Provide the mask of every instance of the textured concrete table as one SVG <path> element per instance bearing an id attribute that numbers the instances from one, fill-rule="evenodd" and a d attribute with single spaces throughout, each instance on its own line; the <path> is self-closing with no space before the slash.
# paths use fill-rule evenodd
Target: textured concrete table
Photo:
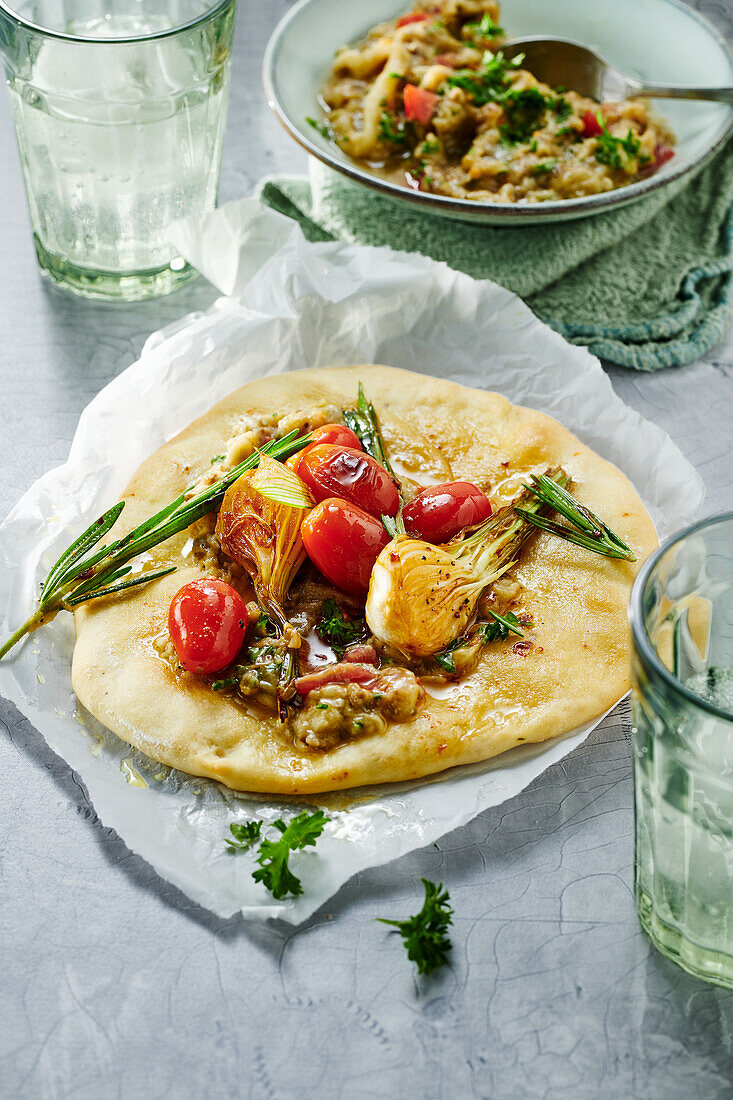
<path id="1" fill-rule="evenodd" d="M 539 1100 L 721 1100 L 733 1096 L 733 994 L 694 981 L 654 952 L 639 929 L 632 897 L 632 791 L 628 735 L 620 714 L 605 722 L 583 746 L 513 801 L 480 817 L 434 847 L 357 877 L 301 929 L 218 921 L 168 885 L 98 821 L 75 774 L 48 750 L 41 736 L 7 703 L 0 706 L 0 1098 L 129 1098 L 247 1097 L 253 1100 L 382 1100 L 386 1097 Z M 39 280 L 8 109 L 0 100 L 1 379 L 0 512 L 3 516 L 37 475 L 65 459 L 79 413 L 96 391 L 135 358 L 148 332 L 215 298 L 203 282 L 159 302 L 116 308 L 78 301 Z M 708 512 L 730 506 L 733 342 L 730 338 L 697 365 L 650 376 L 612 369 L 613 384 L 626 401 L 668 431 L 699 470 L 708 487 Z M 305 160 L 268 113 L 259 88 L 259 66 L 265 39 L 288 3 L 245 1 L 240 10 L 221 198 L 245 195 L 264 172 L 302 170 Z M 401 946 L 373 917 L 409 914 L 418 906 L 421 874 L 447 884 L 456 910 L 452 966 L 426 983 L 417 983 Z M 731 0 L 701 0 L 700 7 L 733 36 Z"/>

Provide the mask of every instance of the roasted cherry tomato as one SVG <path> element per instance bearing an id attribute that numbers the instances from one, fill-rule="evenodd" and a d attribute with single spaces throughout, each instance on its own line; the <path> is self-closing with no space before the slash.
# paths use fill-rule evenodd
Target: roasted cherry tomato
<path id="1" fill-rule="evenodd" d="M 653 165 L 655 171 L 675 156 L 675 151 L 670 147 L 661 143 L 656 145 L 654 153 L 654 160 Z"/>
<path id="2" fill-rule="evenodd" d="M 332 496 L 347 500 L 375 516 L 395 516 L 399 507 L 399 494 L 394 480 L 375 459 L 361 451 L 332 444 L 317 444 L 306 449 L 297 467 L 298 476 L 306 483 L 317 503 Z"/>
<path id="3" fill-rule="evenodd" d="M 298 466 L 303 455 L 312 447 L 319 444 L 335 444 L 361 451 L 362 445 L 357 435 L 350 429 L 344 425 L 336 424 L 326 424 L 312 431 L 312 442 L 300 451 L 291 456 L 286 463 L 298 474 Z"/>
<path id="4" fill-rule="evenodd" d="M 438 98 L 436 94 L 426 89 L 407 83 L 404 89 L 404 104 L 405 116 L 408 121 L 413 121 L 426 126 L 430 121 Z"/>
<path id="5" fill-rule="evenodd" d="M 362 451 L 362 445 L 360 439 L 351 429 L 344 425 L 331 423 L 315 429 L 311 432 L 312 438 L 311 446 L 318 444 L 337 444 L 357 450 Z"/>
<path id="6" fill-rule="evenodd" d="M 407 533 L 434 543 L 445 543 L 464 528 L 481 522 L 492 514 L 491 503 L 484 493 L 472 483 L 458 481 L 424 488 L 404 509 L 402 513 Z"/>
<path id="7" fill-rule="evenodd" d="M 221 580 L 207 577 L 186 584 L 176 594 L 171 602 L 168 619 L 169 632 L 182 666 L 189 671 L 198 674 L 218 673 L 235 659 L 242 645 L 248 624 L 248 612 L 240 595 L 233 587 Z"/>
<path id="8" fill-rule="evenodd" d="M 598 119 L 598 112 L 588 109 L 583 116 L 583 136 L 587 138 L 601 135 L 603 131 Z"/>
<path id="9" fill-rule="evenodd" d="M 380 552 L 390 540 L 382 523 L 364 510 L 342 499 L 330 498 L 318 504 L 303 521 L 301 535 L 309 558 L 325 577 L 343 591 L 358 595 L 366 595 L 373 566 Z"/>

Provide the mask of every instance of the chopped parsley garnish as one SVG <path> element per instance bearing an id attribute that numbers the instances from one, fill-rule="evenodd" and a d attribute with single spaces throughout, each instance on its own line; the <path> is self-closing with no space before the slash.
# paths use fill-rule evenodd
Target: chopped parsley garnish
<path id="1" fill-rule="evenodd" d="M 330 705 L 327 703 L 323 701 L 316 703 L 316 709 L 330 709 Z"/>
<path id="2" fill-rule="evenodd" d="M 273 621 L 270 618 L 265 612 L 260 612 L 256 625 L 256 630 L 263 630 L 267 633 L 273 632 L 275 628 Z"/>
<path id="3" fill-rule="evenodd" d="M 446 83 L 453 87 L 460 87 L 471 95 L 476 105 L 480 106 L 492 101 L 501 101 L 506 92 L 509 72 L 520 66 L 524 55 L 520 54 L 508 61 L 504 57 L 503 52 L 499 50 L 496 54 L 485 50 L 482 61 L 482 66 L 479 70 L 467 69 L 458 70 L 446 78 Z"/>
<path id="4" fill-rule="evenodd" d="M 536 138 L 531 141 L 529 145 L 529 152 L 536 152 L 538 148 L 538 143 Z"/>
<path id="5" fill-rule="evenodd" d="M 416 150 L 415 155 L 419 157 L 428 155 L 439 152 L 441 148 L 440 142 L 436 140 L 424 140 Z"/>
<path id="6" fill-rule="evenodd" d="M 464 635 L 456 639 L 452 642 L 440 652 L 434 654 L 434 660 L 446 671 L 455 675 L 457 671 L 453 654 L 455 650 L 466 644 L 468 640 Z"/>
<path id="7" fill-rule="evenodd" d="M 421 879 L 426 893 L 423 906 L 419 913 L 403 921 L 378 918 L 380 922 L 394 927 L 402 936 L 409 960 L 415 962 L 419 974 L 429 974 L 448 962 L 448 953 L 453 949 L 447 930 L 452 923 L 453 910 L 448 904 L 450 899 L 449 892 L 442 889 L 442 883 L 436 884 L 426 879 Z"/>
<path id="8" fill-rule="evenodd" d="M 211 686 L 214 691 L 222 691 L 237 687 L 240 682 L 240 678 L 236 676 L 230 677 L 218 680 L 212 681 Z"/>
<path id="9" fill-rule="evenodd" d="M 222 454 L 218 454 L 214 456 L 213 456 L 211 460 L 212 465 L 216 463 L 216 462 L 223 461 L 226 455 Z"/>
<path id="10" fill-rule="evenodd" d="M 623 169 L 627 167 L 629 161 L 634 160 L 639 154 L 641 147 L 640 141 L 629 127 L 626 137 L 620 138 L 611 134 L 600 111 L 595 115 L 602 132 L 597 138 L 597 147 L 595 151 L 596 161 L 616 169 Z"/>
<path id="11" fill-rule="evenodd" d="M 380 118 L 379 125 L 379 136 L 382 141 L 398 144 L 406 141 L 406 134 L 404 125 L 400 123 L 395 124 L 395 119 L 389 112 L 383 111 Z"/>
<path id="12" fill-rule="evenodd" d="M 325 122 L 321 122 L 311 117 L 306 116 L 306 122 L 312 127 L 326 140 L 333 140 L 334 136 L 332 128 Z"/>
<path id="13" fill-rule="evenodd" d="M 506 124 L 501 127 L 501 133 L 512 142 L 520 142 L 529 139 L 533 131 L 538 128 L 541 117 L 547 107 L 547 99 L 535 86 L 517 91 L 509 91 L 501 100 L 507 120 Z"/>
<path id="14" fill-rule="evenodd" d="M 252 821 L 245 823 L 234 823 L 230 825 L 230 829 L 233 839 L 226 838 L 225 843 L 229 846 L 230 850 L 237 851 L 249 849 L 260 837 L 262 825 L 262 821 Z"/>
<path id="15" fill-rule="evenodd" d="M 494 611 L 490 611 L 494 621 L 482 624 L 478 629 L 477 637 L 486 644 L 498 640 L 506 639 L 511 633 L 523 637 L 523 633 L 518 617 L 512 612 L 508 612 L 506 616 L 501 616 Z"/>
<path id="16" fill-rule="evenodd" d="M 485 13 L 480 21 L 465 24 L 464 29 L 468 34 L 468 39 L 475 44 L 480 40 L 496 38 L 504 35 L 504 29 L 493 22 L 493 20 L 489 14 Z"/>
<path id="17" fill-rule="evenodd" d="M 328 642 L 336 655 L 341 658 L 346 648 L 363 638 L 366 632 L 366 623 L 362 617 L 350 619 L 345 616 L 333 598 L 329 597 L 324 601 L 321 620 L 316 626 L 316 632 L 321 639 Z"/>
<path id="18" fill-rule="evenodd" d="M 545 174 L 551 172 L 559 163 L 558 158 L 551 158 L 539 163 L 532 168 L 532 175 L 538 175 Z"/>
<path id="19" fill-rule="evenodd" d="M 565 122 L 573 112 L 572 104 L 563 96 L 557 96 L 554 100 L 548 99 L 548 105 L 558 117 L 558 121 Z"/>
<path id="20" fill-rule="evenodd" d="M 303 893 L 301 882 L 289 869 L 289 856 L 291 851 L 301 850 L 308 846 L 314 846 L 325 825 L 329 820 L 321 809 L 311 814 L 304 811 L 295 817 L 286 825 L 282 819 L 278 819 L 272 824 L 282 835 L 275 840 L 264 839 L 261 844 L 256 859 L 259 866 L 253 873 L 253 880 L 263 883 L 276 899 L 281 899 L 287 895 L 297 896 Z"/>

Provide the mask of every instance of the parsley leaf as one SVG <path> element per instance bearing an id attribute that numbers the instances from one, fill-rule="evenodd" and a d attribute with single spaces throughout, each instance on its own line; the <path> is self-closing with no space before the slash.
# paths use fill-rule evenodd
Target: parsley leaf
<path id="1" fill-rule="evenodd" d="M 306 116 L 305 121 L 319 133 L 325 140 L 334 140 L 334 134 L 332 129 L 328 123 L 319 121 L 311 117 Z"/>
<path id="2" fill-rule="evenodd" d="M 534 176 L 551 172 L 559 163 L 558 158 L 550 158 L 535 165 L 532 169 L 532 173 Z"/>
<path id="3" fill-rule="evenodd" d="M 267 634 L 275 632 L 275 625 L 266 612 L 261 611 L 255 626 L 258 631 L 262 630 Z"/>
<path id="4" fill-rule="evenodd" d="M 564 122 L 572 115 L 573 111 L 571 103 L 563 96 L 557 96 L 554 100 L 548 99 L 548 105 L 557 116 L 560 123 Z"/>
<path id="5" fill-rule="evenodd" d="M 480 21 L 465 24 L 463 30 L 468 32 L 467 39 L 477 45 L 477 40 L 488 39 L 503 36 L 505 32 L 503 28 L 494 23 L 489 13 L 485 13 Z"/>
<path id="6" fill-rule="evenodd" d="M 406 139 L 406 134 L 404 125 L 399 123 L 395 126 L 395 118 L 388 111 L 383 111 L 380 118 L 379 125 L 379 136 L 382 141 L 394 143 L 404 143 Z"/>
<path id="7" fill-rule="evenodd" d="M 597 147 L 595 151 L 596 161 L 616 169 L 623 169 L 628 167 L 628 162 L 636 158 L 640 152 L 641 144 L 630 127 L 625 138 L 618 138 L 611 134 L 600 111 L 596 115 L 598 123 L 601 127 L 602 132 L 597 138 Z"/>
<path id="8" fill-rule="evenodd" d="M 226 838 L 225 842 L 232 851 L 248 850 L 260 837 L 262 825 L 262 821 L 251 821 L 244 823 L 234 823 L 230 825 L 230 831 L 234 839 Z"/>
<path id="9" fill-rule="evenodd" d="M 481 106 L 490 101 L 500 101 L 505 94 L 510 70 L 518 68 L 524 55 L 520 54 L 507 62 L 502 51 L 492 52 L 486 51 L 483 56 L 481 70 L 467 69 L 458 70 L 446 78 L 446 82 L 449 86 L 460 87 L 471 95 L 476 106 Z"/>
<path id="10" fill-rule="evenodd" d="M 256 859 L 259 866 L 253 873 L 253 880 L 262 883 L 278 900 L 289 894 L 296 896 L 303 893 L 300 880 L 290 871 L 288 863 L 290 852 L 303 849 L 307 846 L 314 846 L 328 819 L 321 809 L 310 815 L 305 811 L 293 818 L 287 826 L 282 819 L 278 819 L 272 824 L 282 835 L 275 840 L 264 839 L 261 844 Z"/>
<path id="11" fill-rule="evenodd" d="M 224 460 L 225 456 L 224 454 L 218 454 L 213 456 L 211 460 L 211 465 Z"/>
<path id="12" fill-rule="evenodd" d="M 442 890 L 442 883 L 436 884 L 426 879 L 422 879 L 425 891 L 425 898 L 423 906 L 419 913 L 403 921 L 378 918 L 383 923 L 393 926 L 403 938 L 409 959 L 416 963 L 418 974 L 427 974 L 448 963 L 448 954 L 452 949 L 452 944 L 447 932 L 448 926 L 452 924 L 453 909 L 448 905 L 450 892 Z"/>
<path id="13" fill-rule="evenodd" d="M 492 622 L 481 624 L 477 632 L 477 637 L 486 644 L 498 640 L 506 639 L 511 633 L 523 637 L 520 621 L 514 613 L 508 612 L 506 616 L 501 616 L 491 610 Z"/>
<path id="14" fill-rule="evenodd" d="M 224 679 L 215 680 L 211 682 L 211 688 L 215 691 L 223 691 L 228 689 L 237 687 L 240 682 L 240 677 L 236 676 L 232 676 Z"/>
<path id="15" fill-rule="evenodd" d="M 434 659 L 443 669 L 452 674 L 456 674 L 456 668 L 453 654 L 455 650 L 466 644 L 467 638 L 463 636 L 456 639 L 441 651 L 434 654 Z"/>
<path id="16" fill-rule="evenodd" d="M 329 597 L 324 601 L 321 620 L 316 626 L 316 632 L 321 639 L 329 643 L 337 656 L 341 658 L 346 648 L 355 642 L 360 640 L 366 635 L 366 624 L 363 618 L 350 619 L 345 616 L 333 598 Z"/>
<path id="17" fill-rule="evenodd" d="M 501 127 L 501 133 L 513 142 L 528 140 L 534 130 L 538 128 L 541 117 L 548 105 L 548 101 L 538 88 L 533 86 L 519 91 L 508 91 L 501 100 L 507 120 L 506 124 Z"/>

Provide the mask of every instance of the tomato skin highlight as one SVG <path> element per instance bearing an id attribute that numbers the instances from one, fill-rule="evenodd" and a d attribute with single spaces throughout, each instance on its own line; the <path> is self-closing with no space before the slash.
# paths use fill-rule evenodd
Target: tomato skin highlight
<path id="1" fill-rule="evenodd" d="M 374 516 L 395 516 L 400 505 L 398 489 L 393 479 L 375 459 L 362 451 L 331 444 L 317 444 L 304 452 L 297 470 L 298 476 L 306 483 L 317 503 L 334 496 L 346 500 Z"/>
<path id="2" fill-rule="evenodd" d="M 372 569 L 378 555 L 391 539 L 382 523 L 364 510 L 340 498 L 329 498 L 316 505 L 303 522 L 301 532 L 306 551 L 311 561 L 330 582 L 347 593 L 364 596 L 368 590 Z"/>
<path id="3" fill-rule="evenodd" d="M 396 29 L 412 23 L 422 22 L 428 20 L 430 17 L 430 13 L 418 11 L 404 15 L 397 20 L 396 25 Z"/>
<path id="4" fill-rule="evenodd" d="M 169 609 L 168 628 L 181 665 L 188 671 L 201 675 L 219 672 L 232 662 L 241 649 L 247 629 L 249 618 L 245 604 L 238 592 L 224 581 L 208 576 L 184 585 L 174 596 Z"/>
<path id="5" fill-rule="evenodd" d="M 359 451 L 363 450 L 361 442 L 356 434 L 346 426 L 334 423 L 324 425 L 312 431 L 312 441 L 305 448 L 286 459 L 286 463 L 297 475 L 300 461 L 305 454 L 313 447 L 319 444 L 336 444 Z"/>
<path id="6" fill-rule="evenodd" d="M 407 534 L 435 543 L 445 543 L 464 528 L 482 522 L 492 514 L 491 504 L 487 496 L 476 486 L 468 482 L 452 482 L 425 488 L 404 508 L 402 513 Z"/>
<path id="7" fill-rule="evenodd" d="M 436 94 L 424 88 L 408 83 L 404 89 L 404 104 L 405 116 L 408 121 L 413 121 L 426 126 L 430 121 L 438 98 Z"/>
<path id="8" fill-rule="evenodd" d="M 583 117 L 583 136 L 587 138 L 601 135 L 603 131 L 596 115 L 598 114 L 589 109 L 585 113 Z"/>

